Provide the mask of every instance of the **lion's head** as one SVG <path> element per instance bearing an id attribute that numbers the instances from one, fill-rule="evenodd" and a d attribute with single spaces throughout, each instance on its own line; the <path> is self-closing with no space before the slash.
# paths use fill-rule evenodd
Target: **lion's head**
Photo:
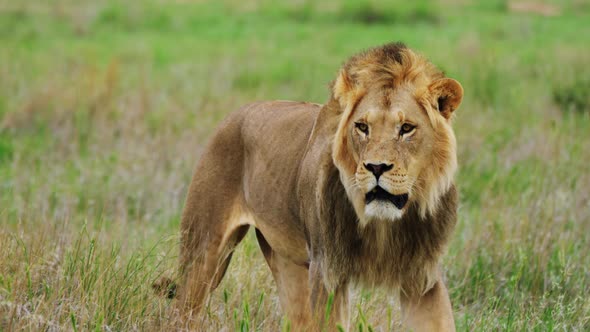
<path id="1" fill-rule="evenodd" d="M 457 81 L 444 77 L 443 73 L 424 58 L 401 44 L 389 44 L 352 57 L 342 68 L 332 87 L 332 99 L 338 103 L 341 115 L 332 147 L 332 157 L 362 226 L 374 220 L 396 221 L 404 214 L 410 204 L 417 204 L 423 216 L 434 211 L 441 196 L 448 190 L 457 167 L 455 138 L 451 125 L 452 114 L 462 101 L 463 89 Z"/>

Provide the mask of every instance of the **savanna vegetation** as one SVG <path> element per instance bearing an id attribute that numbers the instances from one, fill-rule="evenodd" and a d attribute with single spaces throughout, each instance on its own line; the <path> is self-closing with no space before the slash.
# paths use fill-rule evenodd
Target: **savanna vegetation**
<path id="1" fill-rule="evenodd" d="M 340 64 L 349 56 L 367 47 L 398 40 L 421 52 L 463 84 L 466 96 L 454 122 L 458 140 L 460 171 L 456 180 L 461 194 L 458 226 L 444 263 L 458 331 L 515 330 L 590 330 L 590 113 L 590 4 L 583 0 L 540 0 L 524 4 L 511 1 L 313 1 L 227 0 L 212 2 L 183 0 L 92 1 L 88 0 L 20 1 L 0 0 L 0 330 L 167 330 L 180 327 L 169 300 L 154 296 L 150 284 L 163 275 L 174 276 L 177 261 L 179 218 L 194 165 L 216 124 L 227 114 L 246 102 L 264 99 L 285 99 L 324 102 L 328 97 L 328 82 L 334 78 Z M 288 330 L 289 325 L 280 314 L 275 285 L 251 233 L 236 252 L 225 279 L 209 301 L 202 323 L 210 330 Z M 356 290 L 352 308 L 353 327 L 360 331 L 400 329 L 398 300 L 378 289 Z"/>

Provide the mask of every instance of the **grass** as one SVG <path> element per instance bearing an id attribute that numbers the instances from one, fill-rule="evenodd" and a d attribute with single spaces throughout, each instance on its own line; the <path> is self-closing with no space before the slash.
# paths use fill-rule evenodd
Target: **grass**
<path id="1" fill-rule="evenodd" d="M 589 93 L 590 61 L 588 57 L 590 8 L 582 1 L 539 1 L 560 7 L 557 17 L 510 11 L 505 1 L 380 2 L 376 1 L 296 2 L 278 5 L 262 0 L 207 2 L 142 0 L 129 7 L 120 2 L 64 1 L 0 2 L 0 277 L 0 330 L 164 330 L 178 326 L 167 300 L 154 296 L 149 285 L 161 275 L 174 275 L 177 260 L 179 219 L 192 170 L 209 135 L 224 116 L 246 102 L 262 99 L 287 99 L 323 102 L 328 97 L 327 85 L 345 58 L 366 47 L 400 39 L 421 52 L 463 84 L 467 95 L 455 121 L 461 167 L 457 180 L 461 195 L 458 226 L 444 262 L 458 330 L 590 330 L 590 256 L 586 253 L 590 243 L 590 110 Z M 224 281 L 210 299 L 202 322 L 211 330 L 288 330 L 290 324 L 280 315 L 275 285 L 251 233 L 238 249 Z M 352 305 L 353 327 L 361 331 L 399 329 L 400 315 L 396 299 L 378 289 L 357 290 Z"/>

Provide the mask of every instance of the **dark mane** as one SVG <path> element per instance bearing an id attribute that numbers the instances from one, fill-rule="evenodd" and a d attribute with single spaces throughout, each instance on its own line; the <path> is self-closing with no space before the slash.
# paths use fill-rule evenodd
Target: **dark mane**
<path id="1" fill-rule="evenodd" d="M 360 230 L 355 211 L 347 196 L 345 189 L 341 182 L 337 168 L 333 165 L 320 188 L 323 198 L 319 218 L 325 222 L 320 225 L 322 229 L 319 244 L 325 257 L 324 268 L 329 280 L 339 283 L 348 281 L 371 285 L 401 287 L 402 291 L 411 293 L 423 291 L 430 281 L 432 269 L 437 269 L 436 263 L 444 251 L 444 247 L 456 223 L 457 192 L 453 185 L 443 196 L 438 209 L 433 215 L 422 218 L 419 213 L 419 208 L 414 202 L 401 220 L 394 222 L 374 222 Z"/>

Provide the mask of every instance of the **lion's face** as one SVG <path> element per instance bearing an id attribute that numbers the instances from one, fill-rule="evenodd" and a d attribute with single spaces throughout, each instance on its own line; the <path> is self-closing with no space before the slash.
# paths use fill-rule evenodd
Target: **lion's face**
<path id="1" fill-rule="evenodd" d="M 411 85 L 404 85 L 392 91 L 370 91 L 362 97 L 355 107 L 344 113 L 335 140 L 336 151 L 334 161 L 340 172 L 342 181 L 353 204 L 362 226 L 373 221 L 394 221 L 402 217 L 412 203 L 417 203 L 423 215 L 434 210 L 440 196 L 446 192 L 451 184 L 456 167 L 456 143 L 449 119 L 440 111 L 443 100 L 435 98 L 441 105 L 432 105 L 424 99 L 416 98 L 416 88 Z"/>
<path id="2" fill-rule="evenodd" d="M 463 89 L 457 81 L 448 78 L 424 58 L 401 45 L 393 44 L 383 48 L 373 49 L 352 58 L 343 66 L 332 87 L 332 96 L 338 118 L 338 124 L 332 146 L 332 159 L 340 174 L 340 178 L 353 205 L 362 227 L 373 220 L 395 221 L 407 212 L 411 204 L 415 203 L 423 217 L 428 213 L 434 213 L 441 198 L 450 188 L 457 166 L 455 137 L 451 127 L 451 116 L 460 104 L 463 96 Z"/>
<path id="3" fill-rule="evenodd" d="M 400 218 L 408 206 L 408 202 L 414 199 L 415 187 L 424 168 L 428 166 L 435 145 L 433 132 L 425 111 L 421 109 L 409 90 L 401 89 L 392 93 L 389 97 L 391 101 L 388 106 L 379 102 L 379 96 L 368 95 L 360 102 L 349 121 L 347 131 L 349 146 L 356 166 L 352 180 L 356 198 L 364 199 L 364 215 L 366 219 L 394 220 Z"/>

